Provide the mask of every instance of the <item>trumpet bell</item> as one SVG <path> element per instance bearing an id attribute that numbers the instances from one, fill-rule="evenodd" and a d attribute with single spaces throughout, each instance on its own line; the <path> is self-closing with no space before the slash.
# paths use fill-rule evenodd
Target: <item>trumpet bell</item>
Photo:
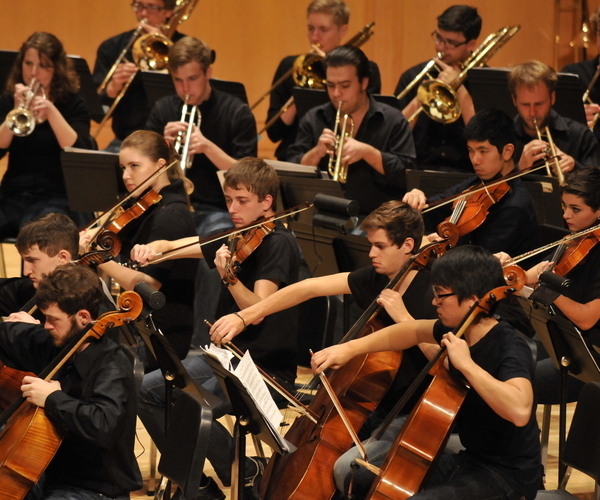
<path id="1" fill-rule="evenodd" d="M 452 123 L 458 120 L 461 114 L 461 108 L 455 91 L 448 85 L 438 80 L 426 80 L 419 86 L 417 94 L 419 101 L 421 102 L 423 111 L 431 118 L 436 121 L 443 123 Z"/>
<path id="2" fill-rule="evenodd" d="M 297 57 L 293 65 L 293 79 L 298 86 L 305 88 L 320 89 L 324 89 L 326 80 L 325 75 L 325 69 L 323 63 L 323 57 L 317 54 L 309 53 Z"/>
<path id="3" fill-rule="evenodd" d="M 169 50 L 173 42 L 165 36 L 160 34 L 151 34 L 149 33 L 136 39 L 132 49 L 132 53 L 134 61 L 139 68 L 143 70 L 163 70 L 167 68 Z"/>
<path id="4" fill-rule="evenodd" d="M 6 120 L 8 123 L 9 130 L 15 135 L 19 137 L 24 137 L 31 134 L 35 130 L 36 121 L 31 111 L 24 109 L 12 109 L 7 115 Z"/>

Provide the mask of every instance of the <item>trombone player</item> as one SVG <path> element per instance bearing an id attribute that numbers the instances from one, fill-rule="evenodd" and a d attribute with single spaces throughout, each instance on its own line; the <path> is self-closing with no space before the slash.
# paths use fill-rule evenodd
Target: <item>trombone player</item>
<path id="1" fill-rule="evenodd" d="M 328 170 L 329 157 L 336 141 L 334 137 L 335 119 L 338 108 L 341 116 L 348 115 L 353 118 L 355 137 L 342 138 L 341 163 L 347 165 L 347 182 L 342 184 L 346 198 L 357 200 L 360 206 L 360 214 L 364 216 L 373 211 L 384 202 L 401 197 L 405 190 L 405 169 L 414 167 L 415 156 L 414 145 L 409 125 L 399 110 L 375 100 L 368 93 L 370 64 L 366 56 L 359 48 L 351 46 L 340 46 L 329 52 L 324 61 L 326 70 L 327 88 L 330 102 L 312 109 L 300 120 L 296 141 L 289 149 L 289 161 L 306 165 L 317 165 L 324 171 Z"/>
<path id="2" fill-rule="evenodd" d="M 136 79 L 131 85 L 114 111 L 112 119 L 112 129 L 116 137 L 108 146 L 107 150 L 118 153 L 120 144 L 122 140 L 136 130 L 143 129 L 150 110 L 143 86 L 140 80 Z M 146 0 L 139 2 L 134 0 L 130 5 L 136 17 L 140 35 L 148 34 L 160 34 L 162 26 L 172 17 L 175 6 L 177 0 Z M 93 79 L 96 86 L 100 87 L 106 76 L 119 57 L 122 52 L 135 36 L 135 29 L 112 37 L 106 40 L 99 46 L 93 73 Z M 131 47 L 127 50 L 123 62 L 119 63 L 101 95 L 101 100 L 104 105 L 110 106 L 133 74 L 137 72 L 138 68 L 133 62 Z M 176 31 L 172 38 L 174 42 L 181 39 L 184 35 Z"/>
<path id="3" fill-rule="evenodd" d="M 462 110 L 462 116 L 456 122 L 443 124 L 434 120 L 422 113 L 410 122 L 413 133 L 417 155 L 417 165 L 419 169 L 466 172 L 472 172 L 466 145 L 462 137 L 465 126 L 474 114 L 474 105 L 467 89 L 468 81 L 466 85 L 461 85 L 456 91 Z M 457 77 L 462 65 L 469 57 L 477 46 L 476 42 L 481 30 L 482 20 L 475 8 L 464 5 L 454 5 L 445 10 L 437 19 L 437 27 L 431 34 L 435 52 L 439 55 L 434 60 L 440 72 L 422 76 L 418 81 L 435 78 L 447 83 L 451 82 Z M 416 79 L 428 62 L 423 62 L 407 70 L 401 75 L 395 91 L 396 96 L 401 96 L 401 104 L 404 116 L 408 119 L 419 109 L 420 104 L 416 97 L 418 84 L 414 85 L 411 90 L 401 95 Z"/>
<path id="4" fill-rule="evenodd" d="M 563 173 L 585 166 L 600 166 L 600 147 L 592 131 L 585 125 L 560 115 L 552 109 L 556 96 L 555 90 L 558 78 L 554 69 L 538 61 L 532 60 L 513 67 L 508 78 L 508 88 L 518 112 L 515 121 L 518 136 L 514 154 L 520 169 L 530 168 L 537 160 L 544 160 L 548 155 L 549 139 L 542 137 L 543 141 L 538 138 L 538 129 L 542 134 L 547 126 L 555 146 L 556 155 L 560 157 L 559 164 Z"/>
<path id="5" fill-rule="evenodd" d="M 312 0 L 307 9 L 307 30 L 308 40 L 314 51 L 323 56 L 342 44 L 342 40 L 347 37 L 350 12 L 349 8 L 343 0 Z M 287 150 L 294 141 L 297 133 L 298 121 L 296 117 L 296 106 L 292 104 L 267 130 L 268 137 L 272 142 L 279 142 L 275 154 L 279 161 L 289 161 Z M 277 115 L 292 96 L 292 89 L 295 85 L 294 79 L 290 76 L 279 85 L 274 87 L 270 95 L 270 103 L 267 118 L 267 122 Z M 370 93 L 381 93 L 381 81 L 378 65 L 370 60 L 371 76 L 368 89 Z M 299 56 L 286 56 L 280 63 L 273 79 L 273 84 L 291 70 L 295 61 Z"/>

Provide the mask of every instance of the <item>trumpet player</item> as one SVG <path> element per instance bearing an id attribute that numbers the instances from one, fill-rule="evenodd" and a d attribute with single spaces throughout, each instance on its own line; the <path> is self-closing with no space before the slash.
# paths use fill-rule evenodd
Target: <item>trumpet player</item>
<path id="1" fill-rule="evenodd" d="M 477 46 L 476 42 L 481 30 L 482 20 L 475 8 L 464 5 L 453 5 L 444 11 L 437 19 L 437 27 L 431 34 L 435 52 L 439 55 L 434 59 L 439 72 L 433 71 L 428 75 L 424 75 L 401 100 L 404 115 L 409 118 L 419 109 L 420 104 L 416 97 L 418 85 L 425 79 L 435 78 L 447 83 L 452 82 L 457 76 L 462 64 L 467 60 Z M 461 117 L 453 123 L 438 123 L 422 112 L 411 122 L 417 155 L 417 164 L 420 169 L 466 172 L 471 171 L 468 152 L 462 136 L 465 126 L 474 114 L 473 102 L 469 93 L 468 82 L 457 89 L 457 94 L 462 111 Z M 399 96 L 418 76 L 429 62 L 423 62 L 407 70 L 401 75 L 394 94 Z"/>
<path id="2" fill-rule="evenodd" d="M 313 0 L 307 7 L 307 34 L 309 43 L 318 54 L 325 55 L 342 44 L 342 40 L 347 37 L 350 17 L 350 9 L 344 1 L 338 0 Z M 286 110 L 267 130 L 268 137 L 271 141 L 279 143 L 275 153 L 278 160 L 284 161 L 289 160 L 287 150 L 294 141 L 297 133 L 298 123 L 296 116 L 296 106 L 292 104 Z M 286 104 L 292 96 L 292 89 L 295 85 L 294 78 L 290 76 L 271 91 L 267 121 L 271 120 Z M 294 62 L 300 56 L 294 55 L 285 57 L 280 63 L 273 78 L 273 84 L 292 69 Z M 381 81 L 378 65 L 370 60 L 371 74 L 368 91 L 372 93 L 381 93 Z"/>
<path id="3" fill-rule="evenodd" d="M 231 219 L 227 210 L 224 195 L 217 176 L 217 170 L 228 170 L 238 158 L 257 155 L 257 136 L 255 120 L 248 106 L 236 97 L 212 88 L 210 82 L 214 53 L 203 41 L 190 37 L 184 37 L 170 48 L 168 66 L 177 93 L 158 100 L 149 117 L 145 128 L 163 134 L 167 141 L 174 144 L 179 136 L 187 133 L 188 127 L 193 127 L 188 153 L 194 155 L 192 165 L 185 174 L 195 186 L 190 198 L 199 235 L 209 231 L 231 227 Z M 187 106 L 197 106 L 201 116 L 200 128 L 195 124 L 190 125 L 181 121 L 182 108 L 187 96 Z"/>
<path id="4" fill-rule="evenodd" d="M 584 166 L 600 166 L 600 147 L 594 135 L 588 127 L 571 119 L 562 116 L 552 109 L 556 97 L 555 90 L 558 78 L 554 69 L 541 62 L 533 60 L 515 66 L 509 75 L 508 88 L 518 112 L 515 121 L 518 137 L 515 147 L 515 155 L 520 169 L 531 167 L 533 163 L 549 156 L 548 139 L 542 141 L 538 137 L 538 129 L 542 134 L 547 126 L 555 146 L 556 155 L 560 156 L 559 162 L 561 170 L 565 173 Z"/>
<path id="5" fill-rule="evenodd" d="M 560 71 L 563 73 L 572 73 L 578 75 L 583 89 L 587 94 L 584 104 L 588 126 L 593 129 L 596 138 L 600 141 L 600 126 L 596 126 L 598 122 L 598 113 L 600 113 L 600 81 L 598 77 L 600 73 L 600 38 L 598 34 L 600 15 L 600 7 L 598 7 L 590 17 L 589 21 L 590 33 L 591 37 L 595 40 L 596 48 L 598 54 L 592 59 L 567 65 Z"/>
<path id="6" fill-rule="evenodd" d="M 8 168 L 0 186 L 0 237 L 15 236 L 20 228 L 29 220 L 39 215 L 52 212 L 72 215 L 80 225 L 85 221 L 70 212 L 64 182 L 60 154 L 64 147 L 91 148 L 89 110 L 83 98 L 78 94 L 79 82 L 61 42 L 52 34 L 36 31 L 20 48 L 5 91 L 0 100 L 0 157 L 8 153 Z"/>
<path id="7" fill-rule="evenodd" d="M 296 142 L 290 147 L 289 154 L 290 161 L 307 165 L 317 165 L 323 170 L 327 170 L 329 157 L 336 141 L 334 134 L 336 113 L 339 107 L 341 117 L 348 114 L 354 122 L 355 137 L 340 138 L 343 142 L 341 163 L 348 166 L 346 183 L 342 184 L 346 198 L 357 200 L 360 206 L 360 213 L 365 216 L 386 201 L 400 198 L 405 190 L 405 169 L 414 167 L 415 156 L 414 145 L 409 125 L 399 110 L 374 100 L 367 91 L 370 75 L 369 60 L 360 49 L 350 46 L 341 46 L 332 50 L 324 60 L 326 70 L 327 88 L 330 102 L 312 109 L 300 121 Z"/>
<path id="8" fill-rule="evenodd" d="M 136 79 L 132 83 L 114 111 L 112 119 L 112 128 L 115 138 L 106 150 L 117 153 L 122 140 L 136 130 L 143 129 L 150 111 L 145 92 L 141 81 Z M 141 30 L 140 35 L 148 33 L 161 33 L 161 28 L 173 14 L 176 0 L 146 0 L 139 2 L 134 0 L 131 6 L 135 14 L 137 25 Z M 134 36 L 135 28 L 107 39 L 99 46 L 93 73 L 94 84 L 99 87 L 125 47 L 131 42 Z M 132 75 L 138 71 L 138 67 L 133 63 L 131 47 L 126 53 L 123 62 L 119 63 L 105 89 L 101 94 L 101 100 L 104 105 L 110 106 Z M 172 41 L 177 41 L 186 35 L 175 31 Z"/>

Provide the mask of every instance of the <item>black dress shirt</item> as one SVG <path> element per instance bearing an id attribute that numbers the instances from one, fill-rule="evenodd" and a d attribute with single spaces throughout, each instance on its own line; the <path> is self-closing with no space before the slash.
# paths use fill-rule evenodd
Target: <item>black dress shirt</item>
<path id="1" fill-rule="evenodd" d="M 347 181 L 342 187 L 346 198 L 358 201 L 361 214 L 368 214 L 386 201 L 403 198 L 406 188 L 405 169 L 414 167 L 415 155 L 413 139 L 408 123 L 399 110 L 378 102 L 370 97 L 368 110 L 359 128 L 355 133 L 355 140 L 371 145 L 382 153 L 384 174 L 379 173 L 364 160 L 349 165 Z M 326 128 L 333 130 L 335 120 L 336 110 L 330 102 L 312 109 L 304 116 L 300 122 L 297 140 L 289 149 L 289 161 L 300 163 L 303 156 L 317 144 L 322 131 Z M 318 166 L 323 171 L 327 171 L 329 156 L 325 155 L 320 161 Z"/>

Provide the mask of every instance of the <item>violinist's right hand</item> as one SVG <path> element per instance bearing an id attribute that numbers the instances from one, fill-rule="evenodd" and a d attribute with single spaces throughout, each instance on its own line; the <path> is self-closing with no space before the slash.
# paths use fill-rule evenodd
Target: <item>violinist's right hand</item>
<path id="1" fill-rule="evenodd" d="M 244 331 L 245 325 L 240 316 L 243 312 L 242 310 L 237 314 L 229 314 L 218 319 L 211 327 L 209 332 L 211 341 L 216 344 L 230 342 L 239 334 Z"/>
<path id="2" fill-rule="evenodd" d="M 332 368 L 337 369 L 345 365 L 354 355 L 351 350 L 348 342 L 331 346 L 313 354 L 311 358 L 311 367 L 316 374 L 320 374 L 328 368 Z"/>
<path id="3" fill-rule="evenodd" d="M 118 65 L 113 74 L 106 88 L 106 94 L 111 98 L 116 98 L 126 82 L 130 79 L 131 75 L 137 72 L 138 70 L 137 66 L 133 63 L 129 62 L 125 62 Z"/>
<path id="4" fill-rule="evenodd" d="M 427 203 L 426 198 L 424 192 L 415 188 L 405 194 L 402 200 L 404 202 L 411 206 L 411 207 L 420 211 L 424 209 Z"/>
<path id="5" fill-rule="evenodd" d="M 502 266 L 509 264 L 512 259 L 512 257 L 508 254 L 504 252 L 499 252 L 494 254 L 494 255 L 500 262 Z"/>
<path id="6" fill-rule="evenodd" d="M 130 256 L 131 260 L 138 263 L 141 267 L 148 265 L 156 256 L 158 252 L 155 247 L 157 242 L 152 242 L 148 244 L 137 244 L 131 249 Z"/>

